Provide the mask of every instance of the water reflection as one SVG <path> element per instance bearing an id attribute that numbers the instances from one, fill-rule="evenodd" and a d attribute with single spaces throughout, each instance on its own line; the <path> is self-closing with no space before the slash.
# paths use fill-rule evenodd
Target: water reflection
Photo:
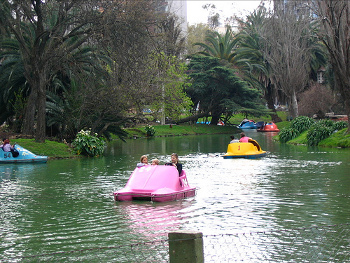
<path id="1" fill-rule="evenodd" d="M 128 226 L 134 234 L 140 234 L 148 239 L 145 240 L 152 240 L 160 238 L 167 238 L 167 232 L 184 228 L 185 221 L 190 218 L 189 214 L 193 209 L 193 198 L 185 200 L 181 200 L 174 202 L 162 203 L 140 202 L 136 201 L 130 202 L 117 202 L 115 207 L 118 214 L 124 215 L 127 222 L 129 222 Z"/>

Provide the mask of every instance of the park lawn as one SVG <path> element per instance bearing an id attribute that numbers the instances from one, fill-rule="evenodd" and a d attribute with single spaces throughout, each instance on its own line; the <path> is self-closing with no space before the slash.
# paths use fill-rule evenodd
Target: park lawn
<path id="1" fill-rule="evenodd" d="M 13 139 L 12 138 L 11 143 L 16 143 L 34 153 L 38 155 L 42 155 L 47 156 L 51 158 L 70 158 L 78 156 L 76 155 L 75 155 L 74 151 L 68 145 L 56 141 L 52 141 L 46 140 L 45 143 L 38 143 L 33 139 L 23 139 L 19 138 L 17 139 Z"/>
<path id="2" fill-rule="evenodd" d="M 177 136 L 188 135 L 211 134 L 231 134 L 238 133 L 241 131 L 237 127 L 231 126 L 227 126 L 211 125 L 201 124 L 189 125 L 183 124 L 185 125 L 154 125 L 155 133 L 154 137 Z M 146 137 L 146 133 L 145 126 L 139 126 L 141 127 L 125 129 L 127 132 L 129 138 L 135 138 Z"/>
<path id="3" fill-rule="evenodd" d="M 346 128 L 334 133 L 329 137 L 323 140 L 319 143 L 319 146 L 329 147 L 333 147 L 350 148 L 350 134 L 346 134 L 347 128 Z"/>

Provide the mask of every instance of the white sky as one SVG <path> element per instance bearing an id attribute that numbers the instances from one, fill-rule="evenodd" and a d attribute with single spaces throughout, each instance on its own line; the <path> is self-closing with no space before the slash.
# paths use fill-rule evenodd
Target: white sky
<path id="1" fill-rule="evenodd" d="M 208 4 L 215 4 L 216 8 L 216 12 L 220 14 L 221 19 L 224 19 L 233 15 L 234 14 L 239 16 L 244 17 L 258 7 L 261 1 L 259 0 L 234 0 L 220 1 L 214 0 L 210 1 L 192 0 L 187 0 L 187 22 L 191 25 L 199 23 L 207 23 L 207 19 L 209 14 L 209 11 L 202 8 L 203 5 Z"/>

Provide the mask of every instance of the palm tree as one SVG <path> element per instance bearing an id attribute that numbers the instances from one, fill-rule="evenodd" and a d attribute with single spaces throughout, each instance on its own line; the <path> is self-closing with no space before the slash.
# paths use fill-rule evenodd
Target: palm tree
<path id="1" fill-rule="evenodd" d="M 231 29 L 227 28 L 224 36 L 220 35 L 220 33 L 216 32 L 208 31 L 205 41 L 209 44 L 201 43 L 195 43 L 194 45 L 202 47 L 204 50 L 198 53 L 207 56 L 217 57 L 217 58 L 226 60 L 231 63 L 235 63 L 235 52 L 237 41 L 234 36 Z"/>
<path id="2" fill-rule="evenodd" d="M 241 30 L 237 37 L 239 44 L 239 48 L 236 49 L 236 59 L 239 66 L 244 74 L 243 78 L 247 81 L 254 87 L 261 89 L 264 93 L 264 97 L 267 102 L 268 107 L 272 113 L 270 113 L 272 119 L 275 123 L 281 121 L 277 114 L 274 104 L 274 99 L 277 95 L 277 90 L 271 78 L 271 68 L 264 56 L 266 49 L 261 33 L 261 29 L 262 29 L 267 16 L 266 7 L 261 6 L 247 17 L 246 21 L 240 21 L 241 25 Z"/>
<path id="3" fill-rule="evenodd" d="M 2 61 L 0 69 L 0 123 L 7 122 L 16 132 L 20 132 L 23 120 L 24 110 L 26 98 L 27 98 L 30 91 L 30 88 L 24 76 L 24 66 L 19 51 L 18 41 L 4 37 L 1 42 L 2 49 L 0 51 L 0 61 Z"/>

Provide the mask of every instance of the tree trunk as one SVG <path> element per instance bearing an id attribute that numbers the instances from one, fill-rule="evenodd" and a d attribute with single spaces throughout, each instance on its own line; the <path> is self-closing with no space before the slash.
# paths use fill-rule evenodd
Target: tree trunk
<path id="1" fill-rule="evenodd" d="M 297 117 L 298 117 L 298 106 L 297 97 L 295 91 L 292 94 L 291 98 L 290 96 L 290 103 L 289 108 L 290 114 L 293 118 L 293 119 Z"/>
<path id="2" fill-rule="evenodd" d="M 199 117 L 200 118 L 205 117 L 209 115 L 209 112 L 205 112 L 203 113 L 202 113 L 194 115 L 181 119 L 175 123 L 177 123 L 177 124 L 189 122 L 193 121 L 197 121 Z"/>
<path id="3" fill-rule="evenodd" d="M 40 80 L 40 84 L 38 93 L 37 110 L 37 126 L 35 132 L 35 141 L 41 143 L 45 142 L 46 128 L 46 86 L 45 81 Z"/>
<path id="4" fill-rule="evenodd" d="M 271 118 L 273 122 L 278 123 L 276 122 L 281 122 L 282 120 L 277 114 L 277 112 L 274 105 L 273 90 L 273 85 L 272 85 L 270 80 L 269 79 L 268 84 L 265 88 L 265 99 L 267 102 L 268 109 L 269 109 L 273 112 L 271 113 L 270 114 Z"/>
<path id="5" fill-rule="evenodd" d="M 217 108 L 212 110 L 211 113 L 212 113 L 212 117 L 210 125 L 217 125 L 217 124 L 219 121 L 223 111 L 221 108 L 221 107 L 218 106 Z"/>
<path id="6" fill-rule="evenodd" d="M 22 131 L 24 134 L 34 136 L 34 128 L 36 107 L 37 99 L 37 92 L 33 89 L 32 88 L 28 99 L 24 116 L 23 127 Z"/>

